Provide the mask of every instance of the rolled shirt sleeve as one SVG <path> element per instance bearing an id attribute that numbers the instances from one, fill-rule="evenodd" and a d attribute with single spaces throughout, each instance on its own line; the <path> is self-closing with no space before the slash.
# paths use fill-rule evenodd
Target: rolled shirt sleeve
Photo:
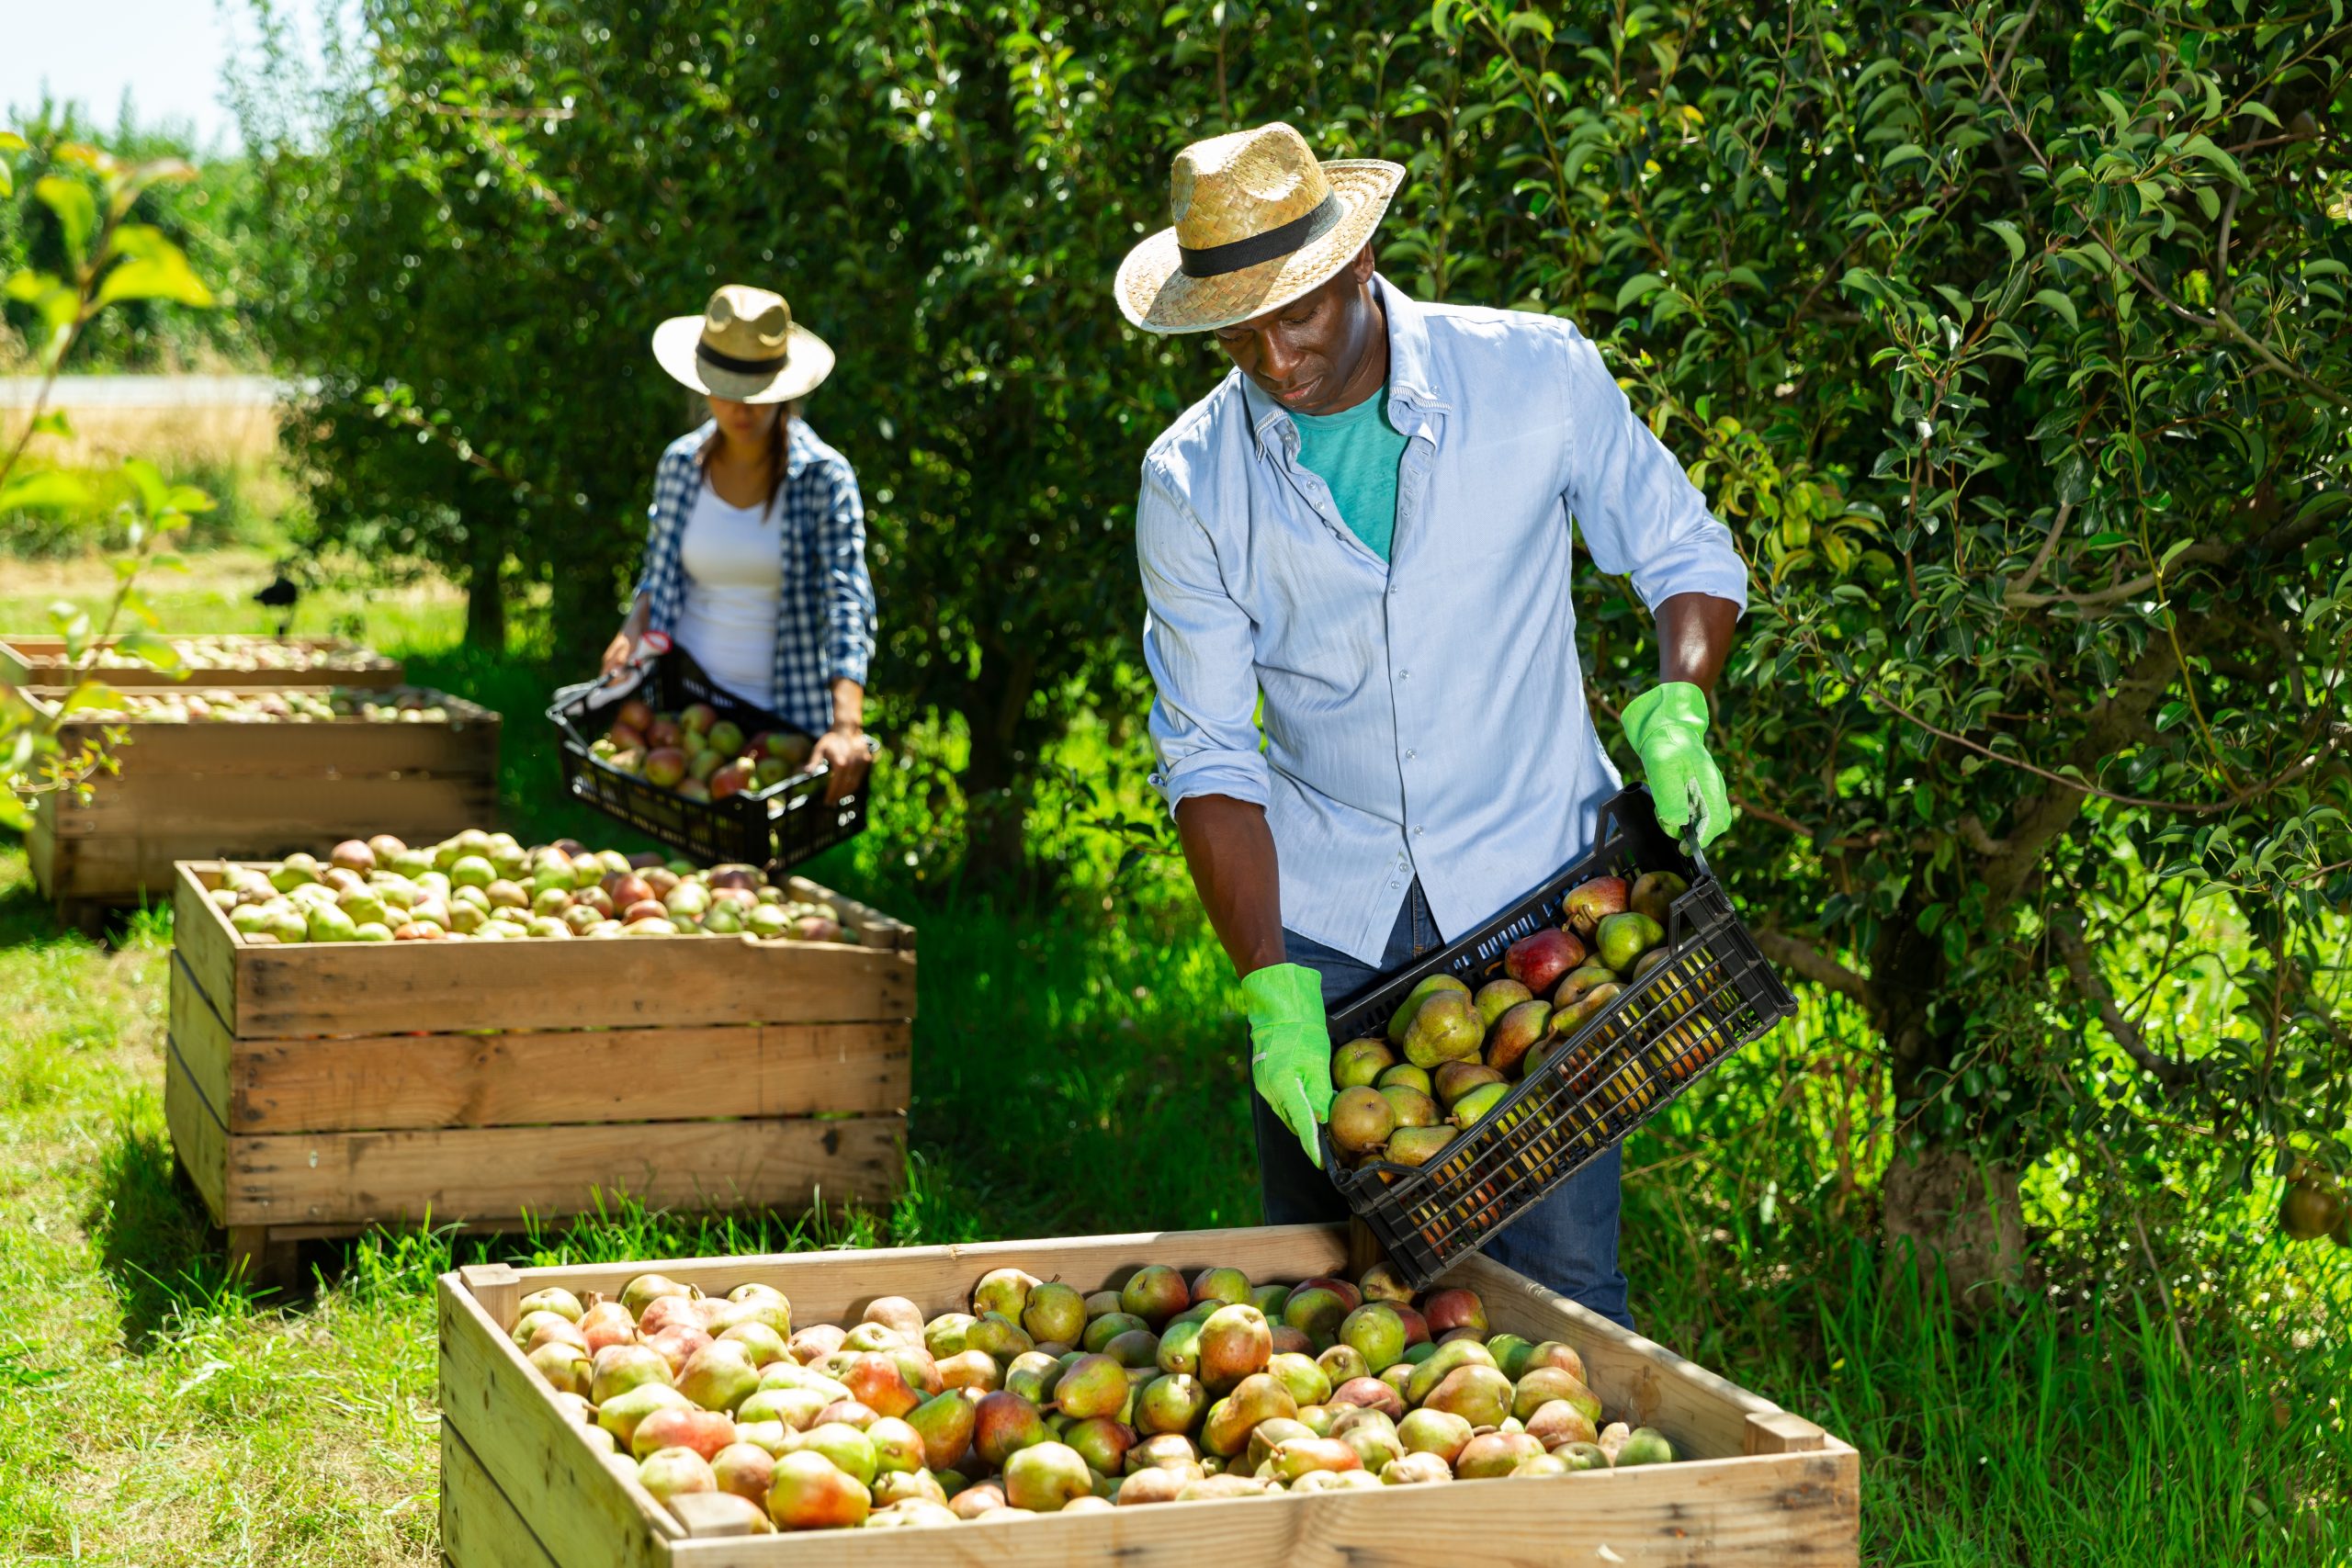
<path id="1" fill-rule="evenodd" d="M 819 545 L 824 575 L 827 624 L 827 681 L 844 678 L 865 684 L 876 637 L 876 597 L 865 558 L 865 534 L 862 499 L 854 476 L 843 464 L 836 476 L 833 498 L 820 524 Z"/>
<path id="2" fill-rule="evenodd" d="M 1563 494 L 1595 562 L 1611 575 L 1630 575 L 1637 593 L 1651 611 L 1674 595 L 1697 592 L 1747 606 L 1747 572 L 1728 529 L 1709 513 L 1703 498 L 1672 454 L 1637 416 L 1592 342 L 1569 327 L 1566 370 L 1575 403 L 1591 412 L 1568 451 L 1569 466 Z"/>
<path id="3" fill-rule="evenodd" d="M 1148 726 L 1161 771 L 1151 780 L 1171 809 L 1195 795 L 1220 795 L 1264 806 L 1271 804 L 1271 776 L 1254 720 L 1258 698 L 1253 628 L 1249 616 L 1227 591 L 1214 547 L 1198 517 L 1148 468 L 1136 513 L 1138 562 L 1148 606 L 1143 639 L 1147 665 L 1158 689 Z"/>

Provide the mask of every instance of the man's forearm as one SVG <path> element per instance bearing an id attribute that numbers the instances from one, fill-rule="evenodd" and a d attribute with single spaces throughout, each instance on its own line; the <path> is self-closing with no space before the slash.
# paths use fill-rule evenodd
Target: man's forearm
<path id="1" fill-rule="evenodd" d="M 1727 656 L 1738 618 L 1738 606 L 1731 601 L 1696 592 L 1675 594 L 1660 604 L 1656 617 L 1660 650 L 1660 682 L 1685 682 L 1696 685 L 1712 696 Z"/>
<path id="2" fill-rule="evenodd" d="M 1238 975 L 1243 976 L 1286 960 L 1281 921 L 1276 852 L 1263 807 L 1256 804 L 1212 794 L 1187 798 L 1175 808 L 1180 839 L 1199 897 Z"/>

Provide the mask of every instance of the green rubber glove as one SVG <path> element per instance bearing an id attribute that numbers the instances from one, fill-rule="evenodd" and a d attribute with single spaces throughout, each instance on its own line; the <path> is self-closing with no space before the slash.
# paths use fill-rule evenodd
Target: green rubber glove
<path id="1" fill-rule="evenodd" d="M 1622 713 L 1626 736 L 1642 760 L 1660 826 L 1678 837 L 1696 809 L 1699 818 L 1697 835 L 1702 848 L 1716 840 L 1730 826 L 1731 809 L 1724 777 L 1705 747 L 1710 716 L 1705 694 L 1695 683 L 1675 682 L 1660 684 L 1636 697 Z"/>
<path id="2" fill-rule="evenodd" d="M 1271 1105 L 1285 1126 L 1299 1138 L 1308 1158 L 1318 1169 L 1323 1167 L 1317 1133 L 1335 1094 L 1330 1067 L 1331 1047 L 1318 976 L 1305 966 L 1284 963 L 1260 969 L 1241 978 L 1252 1039 L 1251 1075 L 1256 1090 Z"/>

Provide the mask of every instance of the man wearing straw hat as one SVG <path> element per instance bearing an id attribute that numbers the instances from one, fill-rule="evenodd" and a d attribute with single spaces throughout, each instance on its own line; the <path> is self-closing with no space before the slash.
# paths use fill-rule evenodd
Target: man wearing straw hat
<path id="1" fill-rule="evenodd" d="M 1114 287 L 1128 321 L 1149 333 L 1213 332 L 1236 367 L 1156 440 L 1145 460 L 1137 526 L 1159 788 L 1171 806 L 1196 887 L 1240 977 L 1252 1034 L 1253 1108 L 1268 1222 L 1344 1218 L 1345 1207 L 1319 1169 L 1317 1126 L 1333 1094 L 1324 1008 L 1484 921 L 1587 850 L 1599 806 L 1621 786 L 1586 706 L 1570 593 L 1572 525 L 1603 571 L 1629 575 L 1659 627 L 1660 682 L 1626 706 L 1623 720 L 1668 829 L 1713 840 L 1730 818 L 1724 781 L 1707 751 L 1708 701 L 1747 595 L 1744 562 L 1679 465 L 1633 412 L 1590 340 L 1555 316 L 1419 303 L 1375 272 L 1371 239 L 1406 171 L 1384 161 L 1318 162 L 1295 130 L 1276 123 L 1198 142 L 1179 152 L 1170 179 L 1174 222 L 1125 257 Z M 1516 1220 L 1487 1248 L 1500 1261 L 1621 1322 L 1630 1322 L 1617 1254 L 1619 1154 L 1612 1148 Z"/>

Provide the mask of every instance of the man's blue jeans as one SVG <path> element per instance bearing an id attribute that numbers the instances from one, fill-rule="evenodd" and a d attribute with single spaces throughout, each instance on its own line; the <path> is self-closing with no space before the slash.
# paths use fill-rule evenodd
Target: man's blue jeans
<path id="1" fill-rule="evenodd" d="M 1489 1258 L 1628 1327 L 1634 1326 L 1627 1304 L 1628 1284 L 1618 1265 L 1621 1147 L 1613 1145 L 1490 1239 L 1484 1250 Z M 1345 1221 L 1346 1203 L 1261 1096 L 1250 1094 L 1266 1223 L 1283 1224 Z M 1418 881 L 1408 894 L 1378 969 L 1286 931 L 1286 958 L 1318 973 L 1327 1008 L 1360 991 L 1375 979 L 1442 944 Z"/>

